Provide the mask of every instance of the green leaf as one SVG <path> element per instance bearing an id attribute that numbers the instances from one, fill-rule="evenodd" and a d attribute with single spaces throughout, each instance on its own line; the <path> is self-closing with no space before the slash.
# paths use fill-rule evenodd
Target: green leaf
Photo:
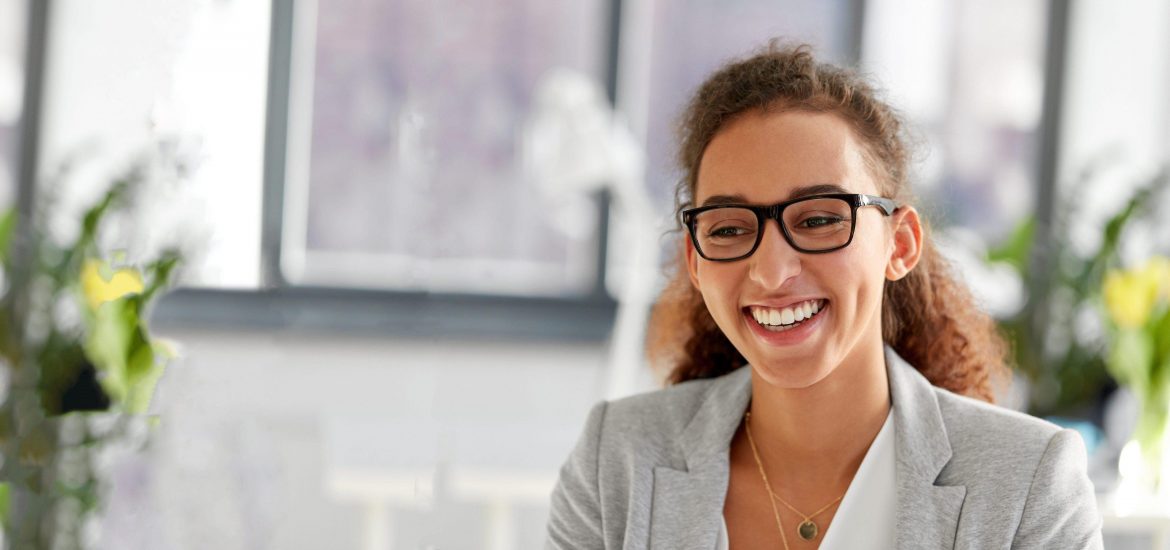
<path id="1" fill-rule="evenodd" d="M 1110 351 L 1107 366 L 1111 375 L 1120 382 L 1131 386 L 1141 399 L 1145 399 L 1149 389 L 1150 377 L 1154 355 L 1154 343 L 1149 333 L 1139 329 L 1119 329 Z"/>
<path id="2" fill-rule="evenodd" d="M 74 333 L 63 333 L 53 329 L 46 339 L 37 357 L 37 361 L 40 367 L 40 373 L 37 383 L 42 405 L 47 415 L 57 415 L 62 413 L 64 393 L 77 381 L 80 371 L 86 366 L 86 355 L 82 345 Z"/>
<path id="3" fill-rule="evenodd" d="M 0 216 L 0 262 L 6 261 L 8 254 L 12 236 L 13 236 L 18 215 L 16 209 L 9 209 Z"/>
<path id="4" fill-rule="evenodd" d="M 169 286 L 174 272 L 181 261 L 181 255 L 179 251 L 172 249 L 164 250 L 161 256 L 144 268 L 144 278 L 146 282 L 146 287 L 142 294 L 144 303 L 149 303 L 156 294 Z"/>
<path id="5" fill-rule="evenodd" d="M 1123 208 L 1109 219 L 1105 227 L 1102 244 L 1099 250 L 1084 266 L 1076 281 L 1075 286 L 1082 289 L 1093 288 L 1099 288 L 1101 282 L 1108 267 L 1116 262 L 1118 245 L 1124 230 L 1129 223 L 1140 211 L 1153 189 L 1148 187 L 1137 190 Z"/>
<path id="6" fill-rule="evenodd" d="M 136 356 L 142 337 L 139 321 L 137 296 L 129 296 L 107 302 L 98 307 L 93 316 L 85 347 L 87 356 L 101 374 L 100 378 L 103 388 L 113 401 L 124 402 L 130 390 L 131 361 L 141 362 Z M 133 370 L 139 372 L 142 368 L 141 364 L 135 363 Z"/>
<path id="7" fill-rule="evenodd" d="M 1134 437 L 1140 442 L 1142 453 L 1147 461 L 1156 468 L 1161 461 L 1160 456 L 1162 448 L 1161 441 L 1167 425 L 1166 393 L 1160 391 L 1142 398 L 1137 423 L 1134 430 Z"/>
<path id="8" fill-rule="evenodd" d="M 100 380 L 104 389 L 113 401 L 121 404 L 124 409 L 132 413 L 143 413 L 149 405 L 158 381 L 162 376 L 164 369 L 140 315 L 144 303 L 142 295 L 132 295 L 102 304 L 94 314 L 86 347 L 87 356 L 102 374 Z"/>
<path id="9" fill-rule="evenodd" d="M 0 520 L 5 526 L 9 525 L 10 493 L 10 487 L 8 483 L 0 483 Z"/>
<path id="10" fill-rule="evenodd" d="M 152 364 L 148 372 L 137 380 L 131 387 L 129 395 L 125 404 L 127 412 L 134 414 L 142 414 L 147 411 L 152 400 L 158 383 L 165 371 L 165 364 L 159 362 Z"/>
<path id="11" fill-rule="evenodd" d="M 155 362 L 153 347 L 148 339 L 143 326 L 139 324 L 134 329 L 131 335 L 130 345 L 127 351 L 126 362 L 126 381 L 129 386 L 133 386 L 150 374 Z"/>
<path id="12" fill-rule="evenodd" d="M 1161 311 L 1161 316 L 1153 322 L 1153 332 L 1155 341 L 1157 345 L 1156 354 L 1161 362 L 1170 362 L 1170 308 L 1163 307 Z"/>
<path id="13" fill-rule="evenodd" d="M 1006 241 L 988 251 L 987 261 L 992 262 L 1005 262 L 1016 268 L 1020 273 L 1024 273 L 1028 266 L 1028 261 L 1034 239 L 1036 224 L 1034 217 L 1029 216 L 1014 228 Z"/>
<path id="14" fill-rule="evenodd" d="M 129 181 L 124 179 L 116 182 L 103 196 L 100 200 L 88 209 L 83 217 L 82 230 L 77 243 L 81 244 L 92 242 L 104 217 L 114 206 L 120 202 L 129 185 Z"/>

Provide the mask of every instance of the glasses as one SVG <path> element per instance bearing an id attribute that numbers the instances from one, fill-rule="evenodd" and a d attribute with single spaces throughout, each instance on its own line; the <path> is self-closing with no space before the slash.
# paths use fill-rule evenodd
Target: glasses
<path id="1" fill-rule="evenodd" d="M 707 260 L 730 262 L 748 257 L 759 247 L 767 218 L 777 220 L 784 238 L 795 250 L 805 253 L 826 253 L 846 247 L 851 243 L 855 229 L 854 221 L 858 208 L 866 206 L 878 206 L 885 216 L 892 216 L 898 205 L 889 198 L 859 194 L 819 194 L 771 205 L 713 205 L 687 209 L 681 212 L 682 219 L 700 256 Z"/>

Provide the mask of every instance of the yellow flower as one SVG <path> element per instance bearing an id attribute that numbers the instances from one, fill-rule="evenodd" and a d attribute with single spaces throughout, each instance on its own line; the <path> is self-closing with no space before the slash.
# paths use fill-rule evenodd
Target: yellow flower
<path id="1" fill-rule="evenodd" d="M 1110 270 L 1106 275 L 1103 287 L 1103 295 L 1106 307 L 1110 316 L 1117 325 L 1124 328 L 1138 328 L 1143 326 L 1148 320 L 1159 300 L 1170 296 L 1170 259 L 1162 257 L 1153 257 L 1139 268 L 1128 270 Z"/>
<path id="2" fill-rule="evenodd" d="M 1152 287 L 1157 299 L 1165 300 L 1170 299 L 1170 258 L 1158 256 L 1149 259 L 1140 271 L 1141 275 L 1145 280 L 1145 284 Z"/>
<path id="3" fill-rule="evenodd" d="M 103 262 L 95 259 L 89 259 L 84 263 L 81 274 L 81 285 L 83 294 L 87 303 L 92 309 L 96 309 L 102 304 L 122 297 L 127 295 L 141 293 L 144 288 L 142 277 L 137 270 L 129 268 L 118 269 L 113 271 L 108 278 L 103 275 L 102 271 L 108 271 L 109 267 Z"/>

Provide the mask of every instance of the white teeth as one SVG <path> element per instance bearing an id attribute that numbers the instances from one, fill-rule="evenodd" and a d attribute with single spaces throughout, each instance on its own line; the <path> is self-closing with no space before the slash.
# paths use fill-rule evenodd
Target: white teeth
<path id="1" fill-rule="evenodd" d="M 781 324 L 785 325 L 793 323 L 795 319 L 793 311 L 791 308 L 785 308 L 781 311 L 780 318 Z"/>
<path id="2" fill-rule="evenodd" d="M 789 326 L 812 317 L 821 309 L 821 300 L 811 300 L 796 305 L 784 308 L 768 308 L 753 306 L 749 310 L 756 321 L 763 325 L 774 326 Z"/>

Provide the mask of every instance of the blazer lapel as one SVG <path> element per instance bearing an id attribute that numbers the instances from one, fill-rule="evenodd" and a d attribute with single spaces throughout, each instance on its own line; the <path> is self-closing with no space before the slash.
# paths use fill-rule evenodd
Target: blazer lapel
<path id="1" fill-rule="evenodd" d="M 711 549 L 716 545 L 729 478 L 728 447 L 750 399 L 750 367 L 742 367 L 717 381 L 709 391 L 693 418 L 677 436 L 686 466 L 681 469 L 669 466 L 659 466 L 654 468 L 653 497 L 651 507 L 650 548 L 666 550 Z"/>
<path id="2" fill-rule="evenodd" d="M 667 467 L 656 467 L 654 471 L 654 488 L 650 534 L 651 550 L 713 549 L 716 545 L 720 520 L 728 483 L 726 460 L 723 467 L 713 463 L 702 469 L 683 471 Z"/>
<path id="3" fill-rule="evenodd" d="M 886 360 L 893 404 L 896 438 L 898 508 L 897 512 L 896 543 L 897 548 L 953 548 L 960 515 L 966 493 L 965 486 L 941 486 L 935 484 L 941 471 L 953 454 L 933 387 L 920 373 L 887 347 Z"/>

